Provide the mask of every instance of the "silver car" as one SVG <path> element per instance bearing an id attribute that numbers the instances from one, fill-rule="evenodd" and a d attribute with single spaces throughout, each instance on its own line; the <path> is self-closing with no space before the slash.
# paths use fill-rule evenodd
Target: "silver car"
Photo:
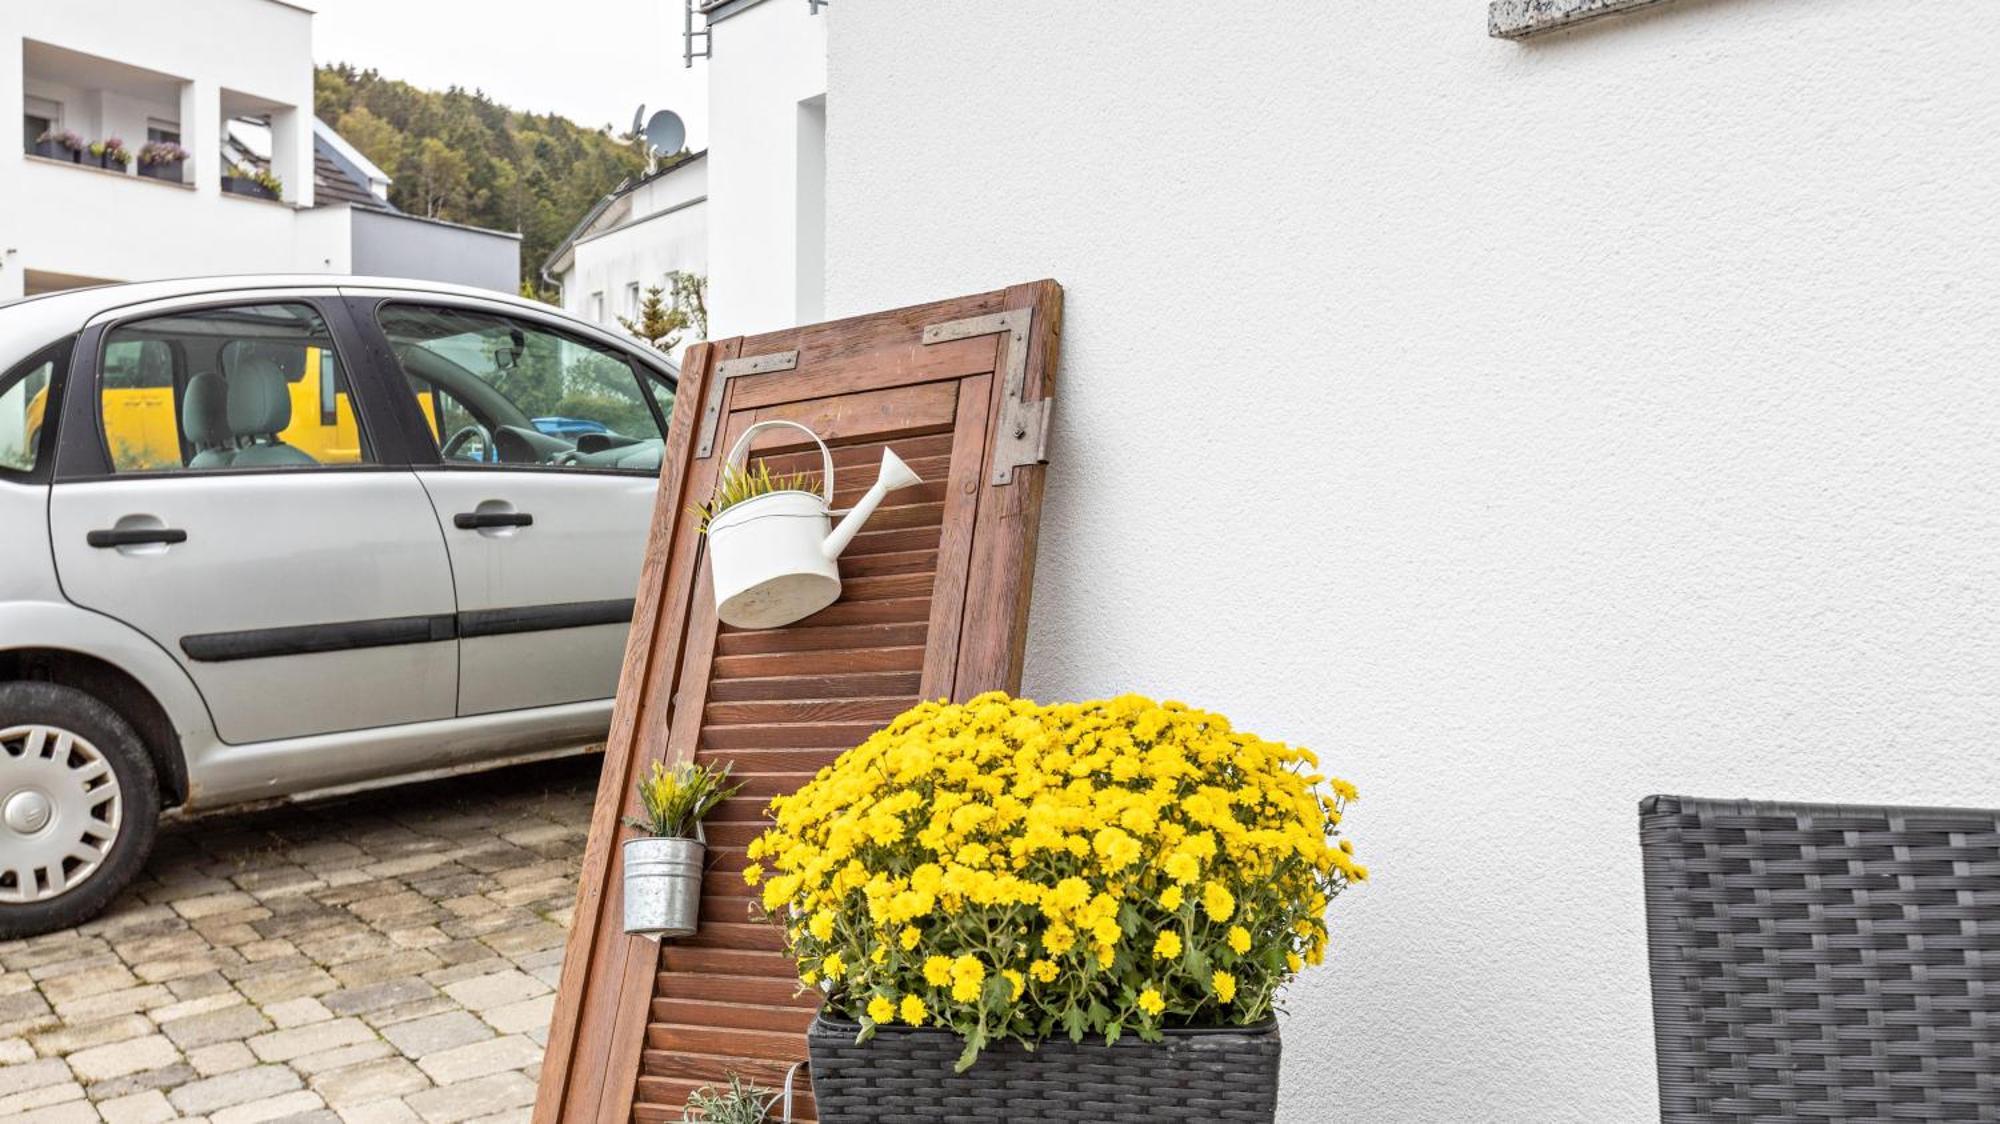
<path id="1" fill-rule="evenodd" d="M 591 748 L 607 733 L 678 372 L 660 353 L 539 304 L 477 290 L 404 281 L 321 277 L 224 277 L 111 286 L 52 294 L 0 306 L 0 940 L 75 924 L 101 910 L 144 864 L 163 808 L 220 808 Z"/>

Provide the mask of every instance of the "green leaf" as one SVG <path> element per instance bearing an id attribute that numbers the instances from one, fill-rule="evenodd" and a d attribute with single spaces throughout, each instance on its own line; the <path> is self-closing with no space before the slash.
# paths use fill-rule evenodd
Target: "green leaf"
<path id="1" fill-rule="evenodd" d="M 1106 1046 L 1115 1045 L 1123 1033 L 1122 1020 L 1113 1020 L 1106 1027 L 1105 1040 Z"/>

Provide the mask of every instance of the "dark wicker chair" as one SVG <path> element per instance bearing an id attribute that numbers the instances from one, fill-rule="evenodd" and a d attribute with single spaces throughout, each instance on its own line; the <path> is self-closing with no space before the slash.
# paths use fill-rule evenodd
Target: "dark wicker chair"
<path id="1" fill-rule="evenodd" d="M 1662 1124 L 1780 1124 L 1936 1121 L 2000 1123 L 2000 811 L 1789 804 L 1652 797 L 1640 806 Z"/>

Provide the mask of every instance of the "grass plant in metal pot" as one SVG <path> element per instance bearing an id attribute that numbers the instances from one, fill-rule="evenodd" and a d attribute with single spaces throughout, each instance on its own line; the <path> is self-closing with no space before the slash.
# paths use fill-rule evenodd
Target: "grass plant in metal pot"
<path id="1" fill-rule="evenodd" d="M 808 1036 L 815 1101 L 826 1124 L 1035 1121 L 1052 1123 L 1193 1121 L 1269 1123 L 1276 1116 L 1279 1038 L 1273 1014 L 1280 987 L 1326 954 L 1328 902 L 1365 873 L 1338 829 L 1353 786 L 1321 775 L 1312 753 L 1233 729 L 1223 716 L 1136 696 L 1046 706 L 992 692 L 962 704 L 924 703 L 903 714 L 793 794 L 772 800 L 773 826 L 751 843 L 745 881 L 762 888 L 762 908 L 781 921 L 802 981 L 826 1000 Z"/>
<path id="2" fill-rule="evenodd" d="M 624 931 L 654 937 L 682 937 L 696 932 L 706 848 L 700 821 L 741 786 L 728 785 L 729 768 L 683 763 L 669 768 L 655 761 L 650 774 L 638 783 L 637 789 L 645 818 L 627 818 L 627 825 L 647 834 L 627 840 L 623 848 Z"/>

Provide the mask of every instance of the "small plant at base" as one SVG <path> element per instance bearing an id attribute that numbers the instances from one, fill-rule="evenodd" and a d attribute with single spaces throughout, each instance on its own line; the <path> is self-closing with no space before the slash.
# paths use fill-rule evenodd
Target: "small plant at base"
<path id="1" fill-rule="evenodd" d="M 820 486 L 819 475 L 808 471 L 773 475 L 765 463 L 760 461 L 755 471 L 729 466 L 724 467 L 720 481 L 712 499 L 706 503 L 696 505 L 689 510 L 700 518 L 700 530 L 705 534 L 714 519 L 730 507 L 767 494 L 788 491 L 816 493 Z"/>
<path id="2" fill-rule="evenodd" d="M 683 1122 L 705 1121 L 709 1124 L 761 1124 L 768 1119 L 769 1110 L 779 1095 L 731 1074 L 727 1091 L 719 1092 L 712 1087 L 704 1087 L 690 1094 L 683 1115 Z"/>
<path id="3" fill-rule="evenodd" d="M 720 803 L 738 790 L 741 785 L 727 785 L 730 767 L 684 763 L 668 768 L 655 761 L 650 775 L 638 782 L 637 789 L 646 819 L 627 818 L 628 825 L 660 838 L 692 838 L 700 822 Z"/>

